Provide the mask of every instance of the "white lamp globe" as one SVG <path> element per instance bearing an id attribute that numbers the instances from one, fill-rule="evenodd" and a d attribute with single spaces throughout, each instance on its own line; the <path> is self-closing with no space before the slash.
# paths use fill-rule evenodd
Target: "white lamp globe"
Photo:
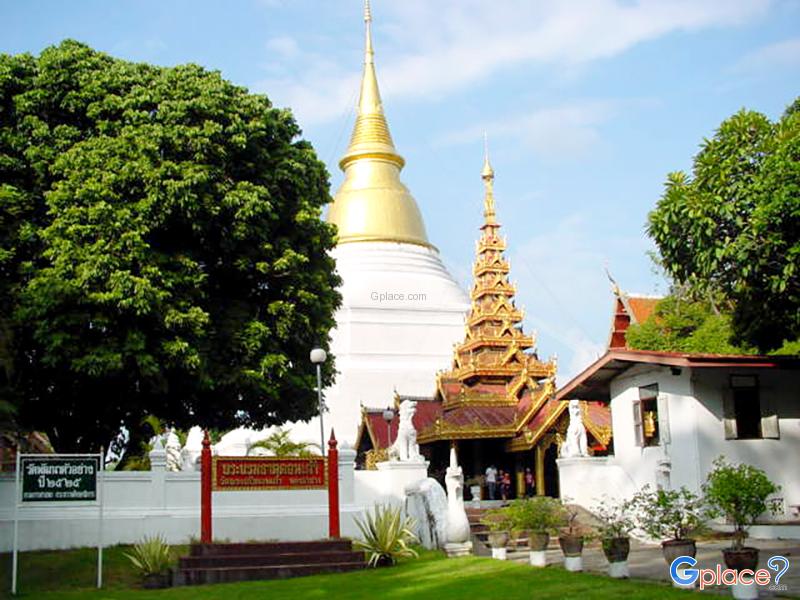
<path id="1" fill-rule="evenodd" d="M 310 353 L 310 359 L 312 363 L 317 364 L 324 363 L 327 357 L 326 353 L 323 349 L 319 348 L 314 348 Z"/>

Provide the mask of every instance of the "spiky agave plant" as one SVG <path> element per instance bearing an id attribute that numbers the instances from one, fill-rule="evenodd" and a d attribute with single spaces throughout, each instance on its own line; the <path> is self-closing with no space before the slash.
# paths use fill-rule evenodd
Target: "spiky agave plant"
<path id="1" fill-rule="evenodd" d="M 166 573 L 172 564 L 172 559 L 170 547 L 162 536 L 145 537 L 142 542 L 136 544 L 131 553 L 125 553 L 125 555 L 142 576 L 155 575 Z"/>
<path id="2" fill-rule="evenodd" d="M 374 567 L 380 564 L 395 564 L 398 558 L 405 557 L 418 557 L 417 552 L 409 546 L 419 540 L 414 533 L 415 522 L 413 518 L 403 516 L 401 507 L 396 506 L 376 504 L 372 513 L 366 512 L 364 519 L 356 518 L 356 523 L 362 534 L 364 540 L 354 540 L 355 546 L 363 550 L 369 554 L 368 566 Z"/>

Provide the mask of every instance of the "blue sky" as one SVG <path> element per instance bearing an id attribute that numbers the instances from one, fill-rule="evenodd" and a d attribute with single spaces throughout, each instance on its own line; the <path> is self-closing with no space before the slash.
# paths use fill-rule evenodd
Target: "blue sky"
<path id="1" fill-rule="evenodd" d="M 408 162 L 402 177 L 420 204 L 429 234 L 453 274 L 467 287 L 481 215 L 482 131 L 488 132 L 496 181 L 497 209 L 508 239 L 512 270 L 529 330 L 537 330 L 540 356 L 558 355 L 562 384 L 599 354 L 607 340 L 612 299 L 603 269 L 606 264 L 624 289 L 639 293 L 662 293 L 666 283 L 654 273 L 646 253 L 651 247 L 643 231 L 647 213 L 657 202 L 668 171 L 688 168 L 700 142 L 726 117 L 744 106 L 776 118 L 800 90 L 800 0 L 402 0 L 373 0 L 376 60 L 383 98 L 396 146 Z M 331 172 L 333 191 L 342 179 L 336 164 L 350 136 L 363 52 L 363 11 L 360 0 L 140 1 L 11 2 L 0 1 L 0 53 L 37 52 L 67 37 L 120 57 L 166 65 L 194 62 L 222 72 L 225 77 L 294 110 L 302 128 Z"/>

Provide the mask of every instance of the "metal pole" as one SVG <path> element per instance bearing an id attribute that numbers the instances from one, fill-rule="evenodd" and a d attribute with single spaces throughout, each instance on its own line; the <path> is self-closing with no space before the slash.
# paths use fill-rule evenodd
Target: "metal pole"
<path id="1" fill-rule="evenodd" d="M 317 381 L 318 405 L 320 424 L 321 442 L 320 447 L 322 456 L 325 457 L 325 442 L 323 418 L 323 406 L 321 388 L 321 367 L 320 363 L 316 363 Z"/>
<path id="2" fill-rule="evenodd" d="M 103 552 L 103 525 L 104 491 L 104 458 L 105 452 L 102 446 L 99 457 L 99 470 L 97 476 L 97 484 L 98 488 L 97 492 L 99 499 L 98 545 L 97 574 L 97 589 L 102 588 Z"/>
<path id="3" fill-rule="evenodd" d="M 16 595 L 17 591 L 18 550 L 18 517 L 20 497 L 20 454 L 21 448 L 18 440 L 17 448 L 16 463 L 15 492 L 14 501 L 14 516 L 13 539 L 12 570 L 12 576 L 11 591 L 12 595 Z"/>

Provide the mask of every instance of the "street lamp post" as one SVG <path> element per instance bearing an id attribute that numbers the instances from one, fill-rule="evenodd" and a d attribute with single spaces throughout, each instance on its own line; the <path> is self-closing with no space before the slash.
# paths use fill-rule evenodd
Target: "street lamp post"
<path id="1" fill-rule="evenodd" d="M 317 383 L 318 405 L 321 439 L 320 447 L 322 456 L 325 457 L 325 442 L 323 418 L 324 405 L 323 404 L 321 386 L 321 365 L 325 362 L 327 355 L 323 349 L 319 348 L 314 348 L 310 353 L 310 361 L 316 365 Z"/>
<path id="2" fill-rule="evenodd" d="M 387 408 L 387 409 L 383 411 L 382 415 L 387 424 L 387 454 L 389 448 L 391 445 L 391 432 L 390 425 L 394 417 L 394 412 L 391 408 Z"/>

